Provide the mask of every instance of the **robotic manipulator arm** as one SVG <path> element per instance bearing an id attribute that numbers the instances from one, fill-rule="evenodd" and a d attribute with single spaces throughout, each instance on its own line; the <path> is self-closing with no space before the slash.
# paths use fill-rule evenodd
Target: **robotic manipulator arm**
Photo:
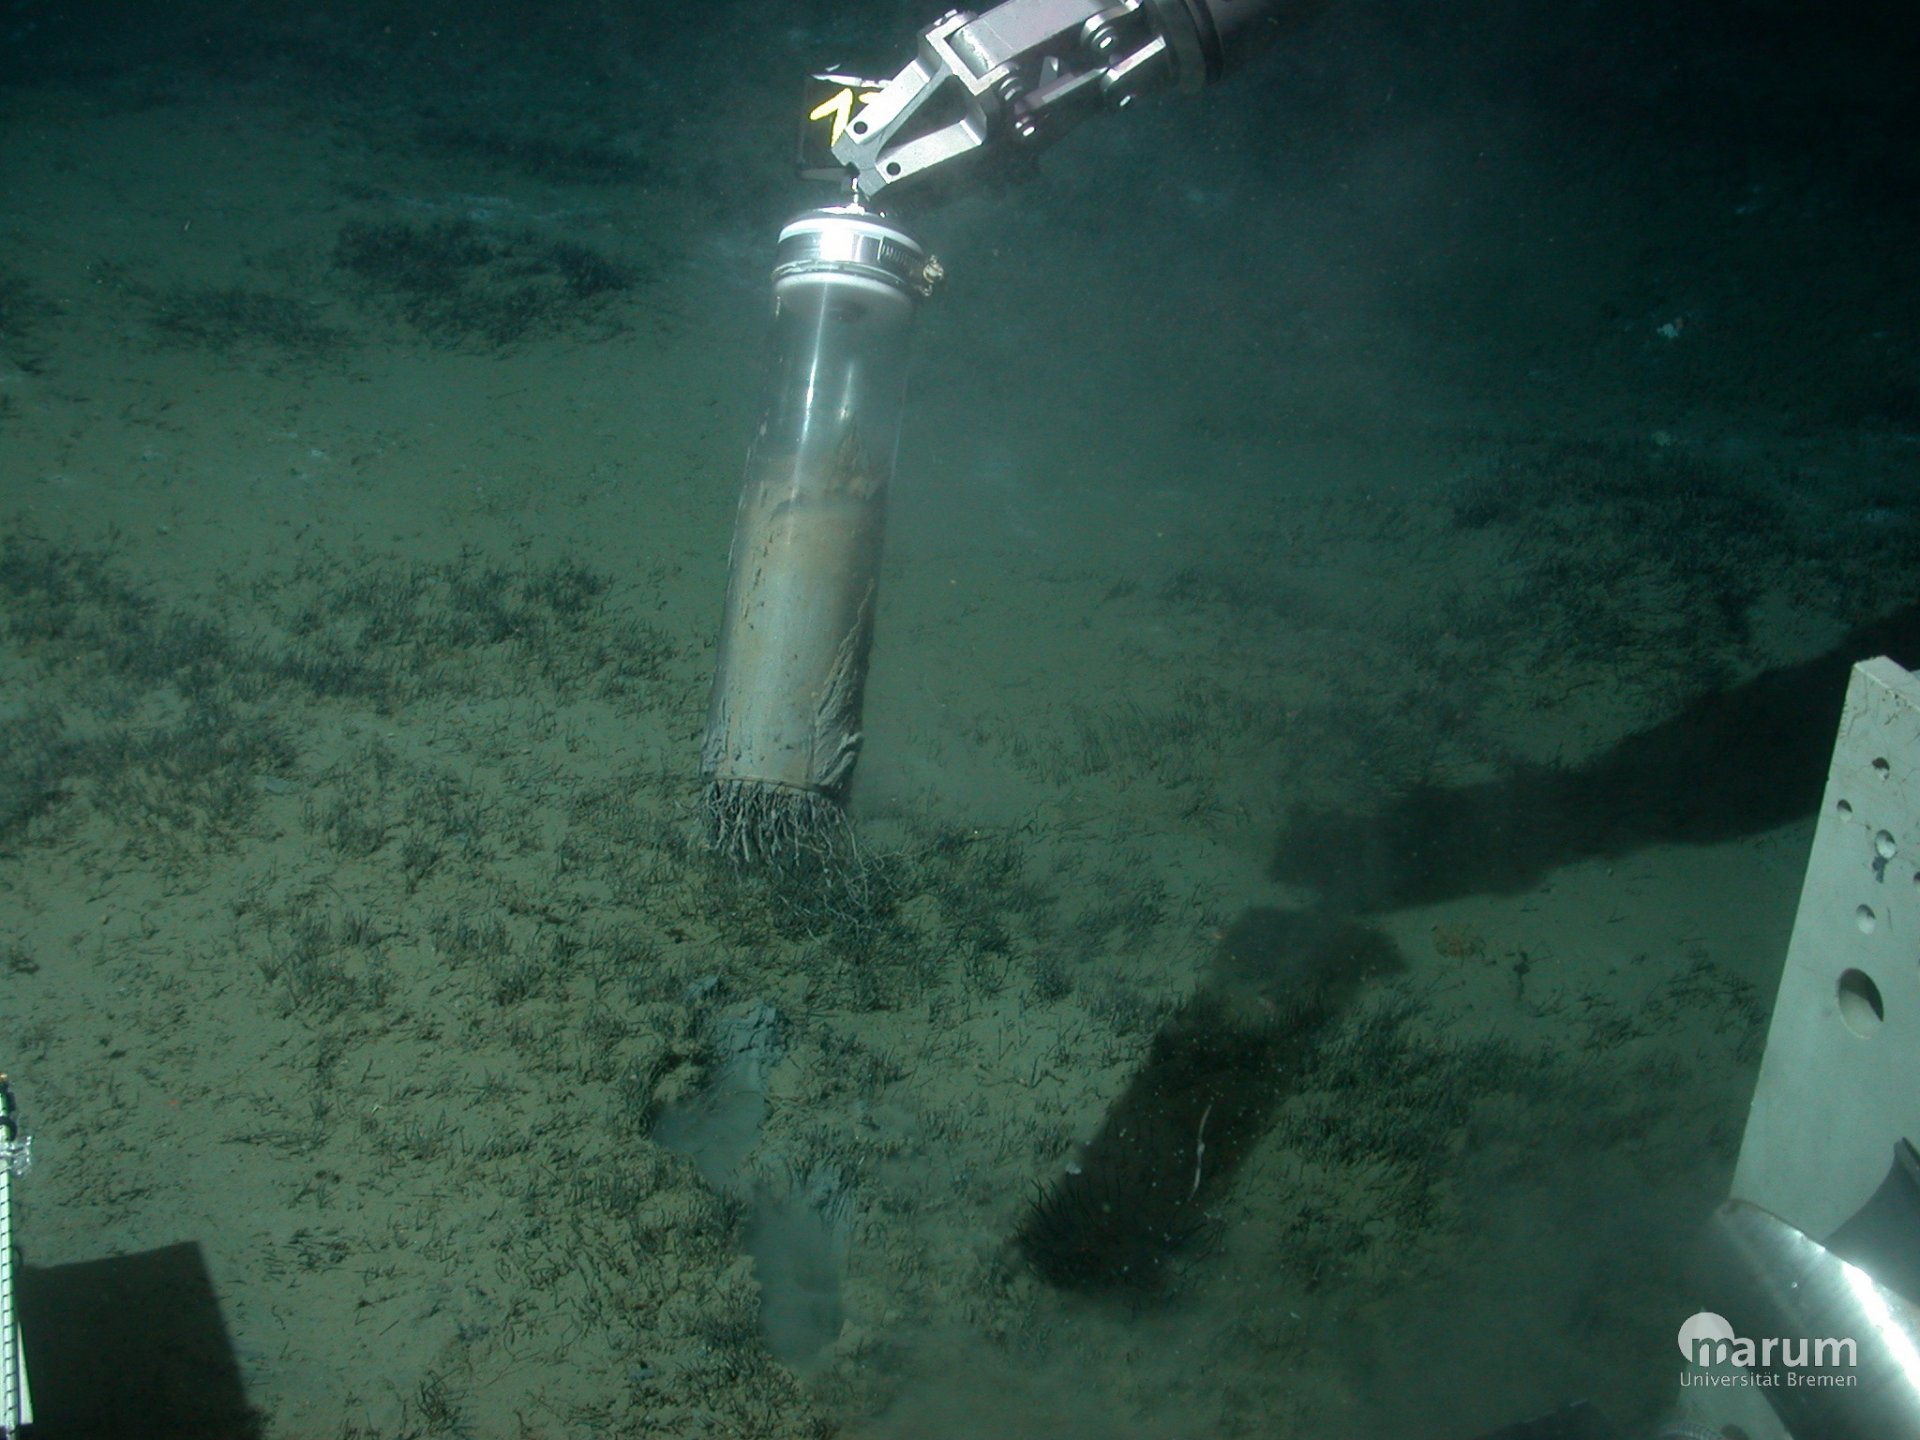
<path id="1" fill-rule="evenodd" d="M 808 118 L 832 122 L 831 156 L 851 173 L 858 199 L 871 205 L 893 190 L 948 176 L 978 158 L 1040 148 L 1098 109 L 1125 106 L 1143 92 L 1168 86 L 1195 91 L 1240 67 L 1286 26 L 1319 8 L 1319 0 L 1009 0 L 981 13 L 950 11 L 919 34 L 916 59 L 878 86 L 840 76 L 816 78 L 841 83 L 835 116 L 831 98 Z"/>

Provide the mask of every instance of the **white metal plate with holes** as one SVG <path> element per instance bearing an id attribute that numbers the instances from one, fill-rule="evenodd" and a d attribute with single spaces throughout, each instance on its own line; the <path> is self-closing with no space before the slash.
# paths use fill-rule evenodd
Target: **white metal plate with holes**
<path id="1" fill-rule="evenodd" d="M 1859 663 L 1853 670 L 1766 1048 L 1731 1193 L 1762 1207 L 1818 1240 L 1824 1241 L 1869 1198 L 1889 1170 L 1897 1140 L 1920 1141 L 1920 681 L 1885 658 Z"/>

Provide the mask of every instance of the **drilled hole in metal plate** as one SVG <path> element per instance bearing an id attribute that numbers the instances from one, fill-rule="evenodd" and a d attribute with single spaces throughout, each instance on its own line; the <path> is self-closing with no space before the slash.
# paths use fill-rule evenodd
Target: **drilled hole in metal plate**
<path id="1" fill-rule="evenodd" d="M 1840 1016 L 1850 1031 L 1862 1037 L 1873 1035 L 1884 1020 L 1884 1004 L 1878 987 L 1866 973 L 1857 969 L 1847 969 L 1839 978 L 1836 997 Z"/>

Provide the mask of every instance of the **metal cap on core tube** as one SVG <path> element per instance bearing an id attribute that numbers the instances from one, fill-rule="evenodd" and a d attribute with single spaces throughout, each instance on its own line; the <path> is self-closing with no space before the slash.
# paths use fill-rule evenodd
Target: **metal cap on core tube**
<path id="1" fill-rule="evenodd" d="M 869 279 L 916 297 L 927 297 L 941 277 L 940 266 L 909 233 L 884 217 L 857 205 L 807 211 L 788 223 L 780 233 L 773 272 L 776 295 L 788 284 L 815 276 Z"/>

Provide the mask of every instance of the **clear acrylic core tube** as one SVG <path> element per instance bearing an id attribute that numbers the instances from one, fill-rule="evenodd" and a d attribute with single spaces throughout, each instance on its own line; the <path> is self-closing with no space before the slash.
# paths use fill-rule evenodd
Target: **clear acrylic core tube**
<path id="1" fill-rule="evenodd" d="M 779 865 L 829 854 L 845 824 L 840 808 L 860 747 L 862 698 L 872 633 L 888 491 L 897 448 L 912 327 L 925 288 L 928 263 L 922 249 L 900 228 L 868 212 L 850 208 L 808 212 L 783 229 L 774 275 L 773 353 L 761 424 L 750 450 L 731 548 L 728 589 L 702 757 L 711 838 L 716 847 L 744 862 Z"/>

